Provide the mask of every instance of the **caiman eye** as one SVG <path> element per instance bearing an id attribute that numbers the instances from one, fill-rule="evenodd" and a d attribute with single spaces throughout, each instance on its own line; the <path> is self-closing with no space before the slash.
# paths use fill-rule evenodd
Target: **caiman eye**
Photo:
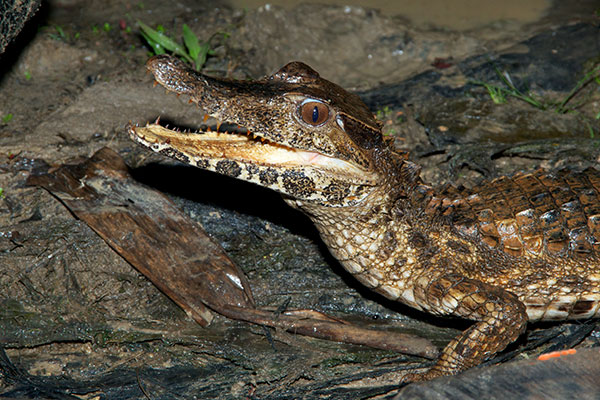
<path id="1" fill-rule="evenodd" d="M 320 125 L 328 119 L 329 115 L 329 108 L 324 104 L 319 102 L 312 101 L 302 104 L 300 112 L 303 122 L 316 126 Z"/>

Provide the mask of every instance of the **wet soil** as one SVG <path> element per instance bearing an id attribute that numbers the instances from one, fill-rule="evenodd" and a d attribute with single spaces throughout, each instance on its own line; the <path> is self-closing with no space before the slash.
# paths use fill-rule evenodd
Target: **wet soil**
<path id="1" fill-rule="evenodd" d="M 432 318 L 374 295 L 355 282 L 328 253 L 308 219 L 287 207 L 277 194 L 255 186 L 187 167 L 147 152 L 128 141 L 124 126 L 161 117 L 185 127 L 199 125 L 204 116 L 185 101 L 154 87 L 143 66 L 149 51 L 139 36 L 135 21 L 163 25 L 168 33 L 178 37 L 184 22 L 203 39 L 218 31 L 228 31 L 231 37 L 214 42 L 216 54 L 207 61 L 205 73 L 238 78 L 257 78 L 296 58 L 306 62 L 327 78 L 359 92 L 401 149 L 411 151 L 411 158 L 423 167 L 423 177 L 430 182 L 474 185 L 480 179 L 535 168 L 583 168 L 600 163 L 600 85 L 592 80 L 571 99 L 568 113 L 538 109 L 510 96 L 505 104 L 494 104 L 486 90 L 472 81 L 502 84 L 496 70 L 508 73 L 517 87 L 548 103 L 562 101 L 600 58 L 600 36 L 593 1 L 558 2 L 539 21 L 523 24 L 499 21 L 472 30 L 425 29 L 412 26 L 406 18 L 357 7 L 303 5 L 293 8 L 234 9 L 222 2 L 92 1 L 63 0 L 46 3 L 0 58 L 0 343 L 8 358 L 0 357 L 0 394 L 17 398 L 126 398 L 338 398 L 378 396 L 394 387 L 401 369 L 421 365 L 423 360 L 367 348 L 312 339 L 216 317 L 208 328 L 201 328 L 46 191 L 25 185 L 26 176 L 47 163 L 55 166 L 73 158 L 87 157 L 106 145 L 121 153 L 139 181 L 162 191 L 218 241 L 248 276 L 258 306 L 311 308 L 384 329 L 392 329 L 427 337 L 442 347 L 467 323 Z M 580 324 L 539 325 L 508 351 L 520 350 L 536 334 L 549 337 L 544 346 L 566 344 L 590 347 L 599 345 L 600 328 L 594 324 L 589 335 L 574 344 L 569 339 Z M 537 347 L 515 358 L 532 357 L 545 349 Z"/>

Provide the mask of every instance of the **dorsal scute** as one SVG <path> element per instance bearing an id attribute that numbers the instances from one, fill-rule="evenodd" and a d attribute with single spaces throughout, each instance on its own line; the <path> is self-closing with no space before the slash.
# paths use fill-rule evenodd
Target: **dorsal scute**
<path id="1" fill-rule="evenodd" d="M 485 244 L 515 256 L 539 257 L 544 256 L 565 256 L 588 257 L 593 253 L 600 254 L 600 173 L 596 170 L 590 169 L 579 173 L 565 170 L 554 173 L 548 173 L 540 170 L 529 174 L 520 173 L 509 177 L 502 177 L 479 185 L 474 189 L 448 187 L 438 192 L 432 198 L 426 208 L 429 214 L 433 213 L 447 217 L 458 230 L 470 236 L 476 235 Z"/>

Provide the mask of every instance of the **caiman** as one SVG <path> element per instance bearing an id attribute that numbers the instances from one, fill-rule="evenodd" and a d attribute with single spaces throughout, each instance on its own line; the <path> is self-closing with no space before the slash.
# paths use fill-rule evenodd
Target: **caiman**
<path id="1" fill-rule="evenodd" d="M 388 298 L 435 315 L 459 317 L 476 322 L 447 345 L 435 365 L 426 372 L 406 375 L 405 382 L 455 374 L 477 365 L 503 349 L 525 331 L 528 321 L 594 318 L 600 316 L 600 172 L 596 170 L 522 173 L 482 183 L 474 190 L 452 188 L 436 189 L 422 182 L 419 166 L 412 162 L 383 136 L 380 124 L 359 97 L 320 77 L 318 73 L 301 62 L 290 62 L 273 75 L 253 82 L 213 78 L 196 72 L 174 57 L 159 55 L 146 62 L 156 81 L 170 91 L 188 96 L 215 120 L 234 126 L 233 131 L 203 129 L 192 133 L 166 128 L 155 123 L 128 129 L 132 139 L 149 149 L 195 166 L 260 185 L 280 192 L 287 204 L 304 212 L 316 226 L 325 244 L 342 266 L 367 287 Z"/>

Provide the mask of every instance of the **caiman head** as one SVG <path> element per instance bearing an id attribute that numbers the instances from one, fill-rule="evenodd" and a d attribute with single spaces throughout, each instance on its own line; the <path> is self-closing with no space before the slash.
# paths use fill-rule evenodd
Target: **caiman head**
<path id="1" fill-rule="evenodd" d="M 407 163 L 394 152 L 382 136 L 380 127 L 369 110 L 359 97 L 320 77 L 318 73 L 303 63 L 291 62 L 269 77 L 256 81 L 243 81 L 214 78 L 199 74 L 174 57 L 161 55 L 151 58 L 146 64 L 158 83 L 173 92 L 190 96 L 190 101 L 198 104 L 206 114 L 217 119 L 217 128 L 188 132 L 165 128 L 157 124 L 149 124 L 144 127 L 132 126 L 129 130 L 131 139 L 155 151 L 199 167 L 258 184 L 281 192 L 292 205 L 301 207 L 306 204 L 328 207 L 356 206 L 375 191 L 386 191 L 387 182 L 398 188 L 393 178 L 403 169 L 413 175 L 419 174 L 415 168 L 401 168 Z"/>

